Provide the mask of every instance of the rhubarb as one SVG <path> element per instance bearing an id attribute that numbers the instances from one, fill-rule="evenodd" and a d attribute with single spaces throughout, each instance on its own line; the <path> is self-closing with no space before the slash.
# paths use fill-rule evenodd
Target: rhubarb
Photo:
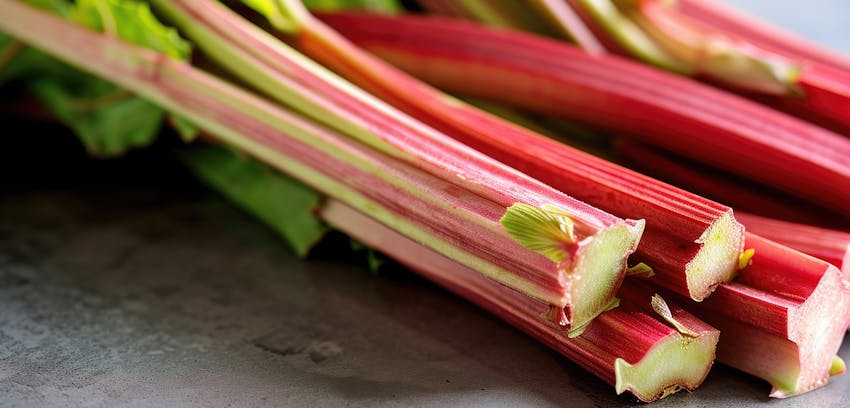
<path id="1" fill-rule="evenodd" d="M 565 44 L 518 33 L 498 32 L 461 22 L 411 17 L 388 18 L 350 15 L 327 18 L 327 22 L 353 42 L 370 50 L 412 74 L 451 92 L 485 98 L 614 130 L 694 159 L 776 187 L 821 203 L 845 214 L 850 214 L 850 164 L 846 159 L 850 154 L 850 142 L 846 138 L 740 98 L 698 83 L 612 57 L 590 56 Z"/>
<path id="2" fill-rule="evenodd" d="M 13 16 L 0 23 L 3 30 L 69 62 L 91 71 L 159 104 L 218 136 L 223 143 L 233 145 L 272 164 L 317 189 L 371 214 L 392 227 L 428 245 L 443 245 L 435 249 L 474 268 L 487 276 L 552 305 L 557 323 L 569 327 L 571 335 L 577 335 L 590 320 L 615 302 L 614 293 L 625 272 L 625 256 L 634 249 L 642 231 L 643 222 L 627 222 L 562 195 L 522 175 L 458 145 L 431 143 L 430 169 L 436 173 L 449 171 L 451 161 L 463 157 L 466 164 L 447 181 L 412 167 L 328 129 L 314 124 L 182 62 L 123 43 L 113 38 L 63 21 L 46 13 L 14 1 L 0 3 L 4 16 Z M 505 200 L 515 197 L 517 202 L 551 205 L 569 213 L 575 227 L 576 243 L 566 244 L 571 256 L 568 261 L 557 263 L 518 245 L 498 223 L 507 208 L 462 188 L 458 184 L 493 192 L 494 185 L 504 189 L 497 198 Z M 395 150 L 396 155 L 410 158 L 406 150 Z M 452 245 L 441 244 L 434 237 L 441 237 Z M 82 50 L 72 45 L 81 43 L 89 44 Z M 421 146 L 412 144 L 412 153 Z"/>
<path id="3" fill-rule="evenodd" d="M 761 236 L 804 253 L 825 261 L 841 269 L 850 279 L 850 232 L 841 231 L 779 220 L 768 218 L 746 213 L 737 212 L 738 217 L 748 230 Z"/>
<path id="4" fill-rule="evenodd" d="M 850 133 L 850 73 L 799 58 L 794 55 L 762 49 L 742 38 L 715 28 L 679 12 L 674 3 L 657 0 L 636 0 L 617 3 L 627 10 L 631 19 L 673 57 L 689 66 L 692 74 L 703 75 L 744 92 L 751 91 L 758 92 L 752 96 L 808 120 L 815 121 L 839 132 Z"/>
<path id="5" fill-rule="evenodd" d="M 707 322 L 720 329 L 722 334 L 718 347 L 718 361 L 764 379 L 774 386 L 770 396 L 781 398 L 800 394 L 825 385 L 834 369 L 835 357 L 850 319 L 850 285 L 841 271 L 827 263 L 748 233 L 745 245 L 755 252 L 750 265 L 743 269 L 736 281 L 721 285 L 711 297 L 700 303 L 689 303 L 688 309 Z"/>
<path id="6" fill-rule="evenodd" d="M 681 389 L 693 390 L 701 383 L 713 361 L 715 345 L 718 339 L 718 332 L 678 307 L 667 307 L 667 319 L 662 318 L 649 306 L 653 292 L 641 283 L 627 283 L 621 289 L 622 300 L 619 308 L 604 313 L 592 322 L 581 336 L 574 338 L 567 337 L 555 327 L 541 320 L 538 315 L 547 313 L 548 305 L 527 297 L 483 277 L 474 271 L 422 246 L 343 204 L 331 200 L 318 212 L 324 220 L 366 244 L 381 251 L 433 281 L 491 312 L 556 350 L 614 387 L 618 393 L 629 392 L 646 402 L 667 396 Z"/>
<path id="7" fill-rule="evenodd" d="M 615 144 L 618 157 L 632 168 L 677 186 L 711 198 L 740 210 L 759 214 L 767 217 L 820 226 L 850 227 L 845 216 L 817 206 L 803 199 L 756 184 L 707 166 L 703 166 L 660 149 L 650 147 L 630 139 L 624 139 Z"/>
<path id="8" fill-rule="evenodd" d="M 743 231 L 728 208 L 656 181 L 545 138 L 496 118 L 455 100 L 411 78 L 358 49 L 318 21 L 310 20 L 301 12 L 287 11 L 300 16 L 303 22 L 293 35 L 292 42 L 306 53 L 335 70 L 364 89 L 450 136 L 567 194 L 616 214 L 648 220 L 649 225 L 635 258 L 651 265 L 667 286 L 697 300 L 705 298 L 718 283 L 731 279 L 741 248 Z M 278 19 L 270 15 L 269 20 L 273 22 Z"/>

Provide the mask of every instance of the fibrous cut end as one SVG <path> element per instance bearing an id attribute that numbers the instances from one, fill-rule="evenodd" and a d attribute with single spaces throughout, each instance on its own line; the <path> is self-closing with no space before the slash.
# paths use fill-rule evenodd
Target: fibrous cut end
<path id="1" fill-rule="evenodd" d="M 711 294 L 719 283 L 728 282 L 734 278 L 743 247 L 744 237 L 744 227 L 734 217 L 731 210 L 717 218 L 696 242 L 701 245 L 699 251 L 685 267 L 689 294 L 694 301 L 701 301 Z"/>
<path id="2" fill-rule="evenodd" d="M 630 222 L 614 226 L 599 234 L 595 235 L 587 245 L 582 246 L 583 256 L 574 273 L 568 276 L 572 305 L 569 337 L 575 337 L 581 334 L 589 323 L 597 316 L 617 305 L 616 293 L 625 275 L 627 258 L 623 257 L 623 253 L 631 253 L 636 249 L 646 223 L 642 221 Z"/>
<path id="3" fill-rule="evenodd" d="M 615 386 L 618 394 L 628 390 L 643 401 L 651 401 L 659 398 L 663 398 L 683 388 L 693 390 L 700 384 L 707 374 L 705 367 L 710 367 L 715 357 L 715 348 L 719 338 L 719 331 L 701 333 L 696 339 L 678 332 L 670 334 L 668 338 L 654 347 L 643 359 L 635 364 L 630 364 L 621 358 L 615 361 L 616 382 Z"/>
<path id="4" fill-rule="evenodd" d="M 847 324 L 850 319 L 850 288 L 842 273 L 837 268 L 830 266 L 821 279 L 816 289 L 803 305 L 794 311 L 789 317 L 792 323 L 789 328 L 789 338 L 798 344 L 799 352 L 799 373 L 789 387 L 779 384 L 775 384 L 770 396 L 782 398 L 806 392 L 826 384 L 833 370 L 836 354 L 842 342 Z"/>
<path id="5" fill-rule="evenodd" d="M 659 340 L 653 342 L 652 347 L 637 361 L 629 361 L 619 356 L 614 362 L 616 392 L 629 391 L 645 402 L 665 397 L 682 389 L 693 390 L 703 381 L 714 361 L 716 347 L 719 340 L 720 331 L 697 318 L 676 305 L 668 305 L 662 297 L 656 293 L 648 298 L 640 299 L 642 304 L 649 300 L 652 312 L 664 323 L 660 326 L 666 334 Z M 645 336 L 631 339 L 636 343 L 653 336 L 649 328 L 653 324 L 646 324 L 632 331 L 632 336 Z M 624 289 L 640 288 L 633 279 L 624 284 Z M 624 301 L 635 301 L 633 295 L 623 291 Z M 644 297 L 649 295 L 645 287 Z"/>

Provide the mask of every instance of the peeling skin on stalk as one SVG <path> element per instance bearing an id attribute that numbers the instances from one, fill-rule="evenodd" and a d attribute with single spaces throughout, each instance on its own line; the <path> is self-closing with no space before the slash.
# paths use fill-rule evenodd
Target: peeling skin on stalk
<path id="1" fill-rule="evenodd" d="M 560 325 L 569 327 L 568 333 L 571 338 L 580 335 L 590 321 L 600 314 L 617 306 L 619 301 L 614 296 L 625 275 L 626 261 L 621 254 L 634 252 L 637 241 L 635 234 L 641 234 L 645 223 L 641 221 L 631 226 L 619 225 L 577 243 L 574 231 L 574 225 L 568 213 L 552 205 L 545 205 L 540 208 L 517 202 L 508 208 L 500 223 L 515 240 L 526 248 L 537 252 L 558 263 L 562 273 L 561 278 L 567 294 L 562 305 L 557 306 L 548 315 Z"/>

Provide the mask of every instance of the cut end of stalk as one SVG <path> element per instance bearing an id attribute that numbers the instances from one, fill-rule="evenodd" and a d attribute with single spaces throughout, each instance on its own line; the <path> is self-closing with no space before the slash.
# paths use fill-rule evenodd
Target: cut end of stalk
<path id="1" fill-rule="evenodd" d="M 830 265 L 821 278 L 817 287 L 808 300 L 789 317 L 792 323 L 789 328 L 789 338 L 797 344 L 799 351 L 799 373 L 793 382 L 781 384 L 772 381 L 773 388 L 771 397 L 783 398 L 801 394 L 825 385 L 836 368 L 836 354 L 842 342 L 850 316 L 850 288 L 841 271 Z"/>
<path id="2" fill-rule="evenodd" d="M 712 225 L 695 242 L 702 245 L 697 254 L 686 266 L 686 273 L 689 295 L 694 301 L 702 301 L 714 291 L 718 284 L 730 281 L 735 275 L 743 247 L 744 237 L 744 227 L 736 221 L 731 211 L 716 219 Z"/>
<path id="3" fill-rule="evenodd" d="M 677 332 L 672 333 L 668 338 L 658 344 L 640 361 L 633 365 L 619 358 L 615 362 L 616 390 L 618 394 L 628 390 L 641 400 L 646 402 L 665 397 L 682 389 L 693 390 L 703 381 L 715 357 L 715 348 L 719 338 L 719 331 L 700 332 L 697 337 L 690 337 Z"/>
<path id="4" fill-rule="evenodd" d="M 631 224 L 622 224 L 614 226 L 594 236 L 593 241 L 582 247 L 583 253 L 580 263 L 576 265 L 575 272 L 568 276 L 572 307 L 570 314 L 571 329 L 569 333 L 569 337 L 575 337 L 581 334 L 588 323 L 600 314 L 617 306 L 613 303 L 616 292 L 625 276 L 627 258 L 622 254 L 629 254 L 635 250 L 642 234 L 645 224 L 642 220 Z"/>

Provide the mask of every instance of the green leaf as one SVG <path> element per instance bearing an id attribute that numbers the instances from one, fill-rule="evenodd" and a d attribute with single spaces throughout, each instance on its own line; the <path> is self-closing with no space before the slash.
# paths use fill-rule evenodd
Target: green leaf
<path id="1" fill-rule="evenodd" d="M 517 203 L 509 207 L 500 222 L 510 236 L 526 248 L 537 252 L 556 262 L 562 262 L 569 257 L 568 245 L 575 243 L 574 224 L 566 212 L 554 206 L 546 206 L 539 208 L 524 203 Z"/>
<path id="2" fill-rule="evenodd" d="M 261 220 L 281 236 L 299 257 L 306 256 L 309 251 L 324 235 L 328 230 L 326 226 L 314 216 L 313 212 L 321 201 L 321 197 L 317 192 L 295 180 L 290 178 L 259 162 L 239 156 L 229 149 L 207 145 L 187 148 L 181 155 L 185 162 L 201 180 Z"/>
<path id="3" fill-rule="evenodd" d="M 61 122 L 71 128 L 83 143 L 89 154 L 99 157 L 113 157 L 118 156 L 133 148 L 146 146 L 152 143 L 157 136 L 165 113 L 160 108 L 117 87 L 108 82 L 91 77 L 84 77 L 74 84 L 47 78 L 32 83 L 30 88 L 48 110 Z"/>
<path id="4" fill-rule="evenodd" d="M 88 74 L 37 50 L 27 47 L 14 54 L 0 65 L 0 84 L 12 80 L 25 81 L 33 93 L 56 118 L 75 132 L 91 155 L 102 157 L 112 157 L 120 155 L 133 148 L 147 146 L 155 140 L 165 115 L 162 109 L 117 87 L 109 82 Z M 160 23 L 151 12 L 147 3 L 128 0 L 79 0 L 75 2 L 60 0 L 27 0 L 32 4 L 68 18 L 91 28 L 180 59 L 189 58 L 190 44 L 178 36 L 177 31 Z M 188 123 L 176 121 L 178 132 L 184 137 L 189 137 L 192 132 Z M 0 34 L 0 51 L 14 45 L 14 39 Z"/>
<path id="5" fill-rule="evenodd" d="M 152 13 L 147 3 L 133 0 L 77 0 L 76 5 L 70 10 L 70 19 L 98 31 L 118 37 L 125 41 L 138 45 L 150 48 L 178 59 L 184 60 L 188 58 L 191 48 L 188 42 L 181 38 L 176 30 L 160 23 Z"/>

